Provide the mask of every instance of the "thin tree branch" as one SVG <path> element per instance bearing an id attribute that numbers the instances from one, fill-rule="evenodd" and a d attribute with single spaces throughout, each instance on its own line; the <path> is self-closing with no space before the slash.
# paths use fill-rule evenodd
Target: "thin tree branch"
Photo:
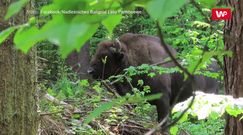
<path id="1" fill-rule="evenodd" d="M 159 23 L 158 20 L 156 24 L 157 24 L 158 33 L 162 47 L 164 48 L 166 52 L 169 56 L 176 66 L 189 76 L 191 78 L 193 78 L 193 75 L 185 68 L 178 62 L 171 52 L 168 47 L 165 43 L 163 39 L 163 36 L 161 28 Z"/>
<path id="2" fill-rule="evenodd" d="M 53 103 L 57 105 L 60 105 L 67 109 L 73 109 L 75 108 L 71 105 L 65 102 L 59 100 L 47 93 L 44 95 L 44 98 Z"/>
<path id="3" fill-rule="evenodd" d="M 161 126 L 165 124 L 169 116 L 169 114 L 166 114 L 168 115 L 164 118 L 162 120 L 157 126 L 146 133 L 145 135 L 151 135 L 155 132 L 161 128 Z"/>
<path id="4" fill-rule="evenodd" d="M 172 54 L 169 49 L 166 45 L 163 39 L 163 36 L 161 28 L 159 24 L 159 22 L 157 22 L 157 26 L 159 37 L 161 41 L 161 45 L 163 46 L 165 50 L 177 67 L 178 67 L 192 79 L 192 82 L 193 92 L 195 87 L 195 83 L 194 76 L 190 73 L 189 72 L 189 71 L 180 65 L 176 60 Z M 191 101 L 189 105 L 181 114 L 181 115 L 174 120 L 170 123 L 162 127 L 162 130 L 164 130 L 172 126 L 178 122 L 183 116 L 186 112 L 193 104 L 195 98 L 195 94 L 194 93 Z M 205 45 L 203 52 L 202 51 L 202 56 L 199 60 L 194 69 L 192 73 L 194 73 L 198 67 L 201 63 L 204 55 L 207 49 Z M 163 119 L 162 122 L 159 123 L 157 127 L 153 129 L 152 129 L 150 133 L 152 134 L 153 133 L 160 128 L 163 124 L 165 119 Z M 180 94 L 183 90 L 186 85 L 187 84 L 184 84 L 179 91 L 179 93 L 176 97 L 174 102 L 176 102 L 176 101 L 178 98 Z M 212 27 L 210 27 L 211 32 L 209 33 L 212 33 Z M 206 43 L 208 43 L 209 39 L 208 39 Z M 208 22 L 210 23 L 209 19 Z M 159 128 L 157 128 L 158 126 Z"/>
<path id="5" fill-rule="evenodd" d="M 179 117 L 178 117 L 170 123 L 169 124 L 164 126 L 163 128 L 162 126 L 162 129 L 166 129 L 172 126 L 178 122 L 183 116 L 192 106 L 194 102 L 195 98 L 195 93 L 193 93 L 192 99 L 190 103 L 186 109 L 184 110 L 183 111 Z"/>
<path id="6" fill-rule="evenodd" d="M 151 135 L 155 132 L 160 129 L 165 130 L 179 121 L 183 116 L 188 109 L 191 108 L 191 107 L 193 103 L 195 98 L 195 94 L 193 94 L 193 97 L 188 107 L 183 111 L 179 117 L 178 117 L 172 122 L 170 124 L 165 125 L 165 122 L 166 122 L 169 116 L 169 112 L 167 115 L 156 127 L 152 129 L 148 132 L 147 131 L 146 135 Z M 180 65 L 172 54 L 169 49 L 166 45 L 163 39 L 163 36 L 161 28 L 159 24 L 159 22 L 157 22 L 157 26 L 159 38 L 160 38 L 161 44 L 165 50 L 177 67 L 179 67 L 183 72 L 187 74 L 192 81 L 193 84 L 192 84 L 194 88 L 194 76 L 190 73 L 189 72 L 189 71 Z M 175 99 L 177 100 L 180 94 L 184 89 L 184 87 L 190 82 L 186 82 L 186 84 L 185 82 L 181 88 L 180 87 L 179 93 L 176 97 Z M 161 126 L 164 125 L 166 126 L 162 126 L 164 127 Z M 174 102 L 176 102 L 175 100 Z"/>

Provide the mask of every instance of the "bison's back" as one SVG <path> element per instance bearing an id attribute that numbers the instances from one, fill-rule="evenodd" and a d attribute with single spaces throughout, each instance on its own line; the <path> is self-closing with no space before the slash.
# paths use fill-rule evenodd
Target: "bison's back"
<path id="1" fill-rule="evenodd" d="M 129 60 L 130 65 L 134 66 L 138 66 L 142 64 L 154 64 L 159 62 L 163 62 L 165 59 L 169 57 L 167 53 L 162 46 L 159 38 L 157 37 L 139 34 L 134 34 L 128 33 L 123 35 L 122 35 L 119 40 L 124 43 L 124 46 L 125 44 L 127 51 L 126 49 L 127 56 L 129 56 L 128 60 Z M 172 49 L 169 45 L 168 47 L 175 56 L 176 52 L 173 48 Z M 173 65 L 172 62 L 164 65 L 162 66 L 169 67 Z"/>

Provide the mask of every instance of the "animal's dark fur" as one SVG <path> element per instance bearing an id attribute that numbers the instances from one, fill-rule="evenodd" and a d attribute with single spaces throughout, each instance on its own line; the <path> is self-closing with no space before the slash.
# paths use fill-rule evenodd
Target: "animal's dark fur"
<path id="1" fill-rule="evenodd" d="M 90 65 L 90 58 L 91 60 L 89 52 L 90 45 L 89 42 L 86 42 L 82 47 L 79 52 L 75 51 L 72 52 L 66 59 L 66 64 L 70 66 L 74 72 L 75 72 L 79 75 L 79 79 L 89 79 L 90 81 L 91 77 L 87 72 L 88 69 Z"/>
<path id="2" fill-rule="evenodd" d="M 208 77 L 206 77 L 201 75 L 197 75 L 195 76 L 196 90 L 202 90 L 203 92 L 210 93 L 218 93 L 220 88 L 219 89 L 220 85 L 220 84 L 219 80 Z M 212 62 L 212 64 L 208 66 L 207 70 L 213 72 L 218 72 L 220 70 L 216 62 L 214 62 L 216 61 Z"/>
<path id="3" fill-rule="evenodd" d="M 95 78 L 100 78 L 105 79 L 112 75 L 115 75 L 120 73 L 126 68 L 130 66 L 139 66 L 143 64 L 152 64 L 160 62 L 169 57 L 163 48 L 160 44 L 160 39 L 156 37 L 144 35 L 136 34 L 132 34 L 128 33 L 121 36 L 118 41 L 104 41 L 98 44 L 98 48 L 94 57 L 91 62 L 91 66 L 89 71 L 93 76 Z M 137 82 L 140 78 L 144 81 L 144 85 L 148 85 L 151 89 L 151 94 L 161 93 L 163 94 L 161 98 L 156 100 L 150 101 L 151 104 L 156 105 L 158 116 L 158 121 L 162 120 L 169 112 L 169 110 L 172 105 L 173 101 L 178 94 L 178 92 L 182 86 L 186 82 L 183 82 L 184 77 L 180 74 L 177 73 L 173 74 L 169 74 L 157 75 L 152 78 L 145 75 L 141 75 L 133 77 L 132 84 L 133 86 L 137 86 Z M 113 84 L 120 95 L 124 95 L 127 93 L 131 93 L 131 86 L 126 82 Z M 192 83 L 188 82 L 183 91 L 179 97 L 178 101 L 184 100 L 192 95 L 192 89 L 191 84 Z M 165 67 L 170 67 L 175 66 L 173 62 L 170 62 L 162 65 Z M 171 52 L 175 55 L 176 51 L 172 48 L 168 46 Z M 107 60 L 104 65 L 105 58 Z"/>

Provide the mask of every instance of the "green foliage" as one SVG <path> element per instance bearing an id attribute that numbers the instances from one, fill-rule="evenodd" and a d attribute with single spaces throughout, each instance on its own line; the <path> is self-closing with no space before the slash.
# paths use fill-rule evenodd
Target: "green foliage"
<path id="1" fill-rule="evenodd" d="M 1 31 L 0 36 L 0 47 L 2 43 L 3 42 L 8 38 L 10 34 L 14 32 L 16 29 L 16 27 L 9 27 L 9 28 L 3 31 Z"/>
<path id="2" fill-rule="evenodd" d="M 29 1 L 30 0 L 19 0 L 15 2 L 10 5 L 8 9 L 7 14 L 5 16 L 5 20 L 9 19 L 11 17 L 15 14 L 19 12 Z"/>
<path id="3" fill-rule="evenodd" d="M 236 117 L 243 114 L 243 107 L 241 106 L 242 107 L 235 106 L 231 107 L 233 106 L 227 106 L 226 108 L 226 112 L 230 115 L 234 117 Z M 240 119 L 242 119 L 241 117 Z"/>
<path id="4" fill-rule="evenodd" d="M 65 60 L 61 58 L 60 54 L 58 52 L 58 48 L 59 47 L 55 46 L 49 42 L 42 42 L 37 44 L 37 52 L 38 58 L 37 56 L 38 62 L 38 67 L 39 71 L 38 80 L 39 80 L 41 84 L 43 84 L 47 87 L 49 87 L 62 77 L 67 76 L 69 76 L 69 78 L 74 78 L 72 79 L 78 78 L 78 76 L 72 72 L 70 68 L 66 66 L 65 65 Z"/>
<path id="5" fill-rule="evenodd" d="M 207 24 L 209 23 L 205 21 L 204 15 L 203 17 L 194 6 L 190 4 L 187 4 L 187 5 L 183 7 L 178 15 L 170 18 L 166 20 L 165 24 L 163 26 L 163 30 L 165 34 L 165 39 L 167 43 L 172 45 L 178 49 L 181 50 L 185 50 L 182 52 L 186 53 L 190 53 L 190 48 L 193 47 L 197 47 L 200 49 L 207 45 L 212 50 L 217 48 L 219 49 L 223 49 L 222 35 L 221 30 L 223 27 L 223 22 L 218 22 L 210 24 Z M 202 9 L 202 12 L 208 16 L 211 14 L 210 9 Z M 212 34 L 210 29 L 212 26 Z"/>
<path id="6" fill-rule="evenodd" d="M 62 16 L 57 16 L 52 18 L 54 19 L 50 21 L 44 26 L 43 26 L 39 33 L 42 34 L 37 36 L 39 36 L 43 35 L 44 37 L 45 38 L 46 38 L 51 42 L 60 46 L 60 51 L 63 57 L 65 57 L 74 49 L 78 50 L 80 49 L 80 45 L 83 45 L 95 32 L 98 27 L 98 25 L 91 25 L 87 23 L 83 22 L 79 20 L 81 18 L 72 18 L 74 19 L 70 22 L 67 22 L 66 18 Z M 55 27 L 58 26 L 60 27 Z"/>
<path id="7" fill-rule="evenodd" d="M 62 80 L 58 80 L 56 84 L 51 87 L 53 88 L 49 88 L 47 89 L 48 93 L 62 100 L 67 99 L 71 99 L 79 97 L 83 95 L 85 91 L 89 86 L 89 84 L 87 80 L 81 80 L 77 82 L 73 82 L 67 78 L 65 77 L 64 77 L 60 79 Z"/>
<path id="8" fill-rule="evenodd" d="M 104 28 L 106 27 L 102 25 L 100 26 L 99 26 L 95 34 L 94 34 L 90 40 L 90 55 L 93 56 L 97 47 L 97 44 L 100 42 L 108 39 L 108 32 L 106 28 Z"/>
<path id="9" fill-rule="evenodd" d="M 205 7 L 210 8 L 215 7 L 217 3 L 217 0 L 196 0 L 200 3 L 199 4 Z"/>
<path id="10" fill-rule="evenodd" d="M 122 15 L 109 15 L 106 19 L 102 21 L 102 23 L 107 29 L 110 35 L 114 34 L 113 33 L 113 30 L 117 24 L 118 25 L 121 21 L 122 17 Z"/>
<path id="11" fill-rule="evenodd" d="M 179 128 L 178 126 L 174 126 L 170 128 L 170 131 L 171 135 L 177 135 Z"/>
<path id="12" fill-rule="evenodd" d="M 133 95 L 128 94 L 127 96 L 123 97 L 114 98 L 114 96 L 110 93 L 102 86 L 100 82 L 95 82 L 90 84 L 87 80 L 81 80 L 69 79 L 62 74 L 55 84 L 48 88 L 42 88 L 47 90 L 47 92 L 55 97 L 60 100 L 68 101 L 70 105 L 76 106 L 85 112 L 81 114 L 72 114 L 71 117 L 67 121 L 65 125 L 71 126 L 70 131 L 75 134 L 104 134 L 102 129 L 95 129 L 89 125 L 83 123 L 86 122 L 94 122 L 98 121 L 102 118 L 106 123 L 111 124 L 115 124 L 119 123 L 120 124 L 126 121 L 126 120 L 131 117 L 127 114 L 134 112 L 139 119 L 139 121 L 144 122 L 146 126 L 151 127 L 151 123 L 146 123 L 146 120 L 151 122 L 151 116 L 157 117 L 156 116 L 155 109 L 150 106 L 145 100 L 151 100 L 160 97 L 162 95 L 157 95 L 145 96 L 145 93 L 134 90 L 135 94 Z M 47 112 L 54 113 L 56 119 L 65 118 L 65 110 L 62 106 L 58 106 L 48 102 L 44 100 L 41 100 L 41 110 Z M 122 106 L 126 104 L 135 104 L 137 105 L 135 109 L 131 110 L 126 114 L 126 109 Z M 145 89 L 147 92 L 150 88 L 146 87 Z M 108 116 L 105 114 L 109 111 Z M 152 114 L 150 116 L 147 114 Z M 107 99 L 104 101 L 102 100 Z"/>
<path id="13" fill-rule="evenodd" d="M 176 133 L 181 133 L 185 132 L 193 135 L 213 135 L 211 134 L 219 135 L 223 134 L 224 130 L 225 120 L 224 118 L 220 118 L 216 119 L 210 117 L 206 120 L 203 120 L 195 121 L 193 117 L 191 118 L 190 118 L 186 121 L 182 123 L 179 123 L 178 126 L 174 127 L 171 128 L 174 129 L 172 128 L 178 129 L 173 132 Z"/>
<path id="14" fill-rule="evenodd" d="M 187 1 L 183 0 L 179 0 L 181 1 L 175 0 L 154 0 L 149 2 L 148 2 L 147 6 L 147 10 L 149 14 L 150 14 L 153 19 L 158 20 L 161 25 L 163 24 L 166 18 L 171 16 L 175 14 L 185 3 Z"/>
<path id="15" fill-rule="evenodd" d="M 110 109 L 115 106 L 120 106 L 126 103 L 138 103 L 142 101 L 147 101 L 157 99 L 161 97 L 161 94 L 157 94 L 146 96 L 142 96 L 139 94 L 134 93 L 136 94 L 132 95 L 128 94 L 126 96 L 118 98 L 109 102 L 101 104 L 101 106 L 100 106 L 90 113 L 89 117 L 88 115 L 84 122 L 87 123 L 91 122 L 92 120 L 96 118 L 100 115 L 105 111 Z"/>
<path id="16" fill-rule="evenodd" d="M 125 15 L 124 16 L 120 24 L 115 28 L 113 34 L 114 32 L 114 37 L 116 37 L 120 36 L 125 33 L 131 32 L 132 33 L 136 33 L 152 35 L 156 35 L 157 33 L 157 29 L 155 24 L 155 20 L 151 19 L 148 14 L 144 9 L 140 8 L 137 8 L 134 10 L 138 11 L 142 11 L 142 13 L 141 14 Z"/>
<path id="17" fill-rule="evenodd" d="M 90 115 L 86 118 L 84 122 L 86 123 L 86 124 L 90 122 L 94 119 L 96 118 L 100 115 L 105 111 L 110 109 L 117 104 L 120 100 L 121 99 L 115 99 L 117 100 L 113 100 L 113 101 L 101 104 L 101 106 L 100 106 L 90 113 Z"/>
<path id="18" fill-rule="evenodd" d="M 220 95 L 210 94 L 205 94 L 201 92 L 196 92 L 196 96 L 192 106 L 183 116 L 175 127 L 171 129 L 171 132 L 175 133 L 178 126 L 180 130 L 178 132 L 181 130 L 185 130 L 191 134 L 222 134 L 224 129 L 225 121 L 223 117 L 225 113 L 227 113 L 232 116 L 237 117 L 242 115 L 243 113 L 242 104 L 241 104 L 243 99 L 242 98 L 238 99 L 235 99 L 231 96 Z M 173 115 L 172 119 L 174 119 L 178 117 L 181 113 L 189 104 L 192 98 L 189 98 L 189 99 L 183 102 L 178 104 L 174 107 L 172 111 Z"/>
<path id="19" fill-rule="evenodd" d="M 35 33 L 38 33 L 38 28 L 36 26 L 27 24 L 28 25 L 24 25 L 18 29 L 14 37 L 14 42 L 17 48 L 21 49 L 24 53 L 27 53 L 30 48 L 39 41 L 40 41 L 42 37 L 38 37 L 40 36 Z"/>
<path id="20" fill-rule="evenodd" d="M 177 58 L 182 60 L 183 65 L 187 67 L 191 73 L 194 71 L 199 59 L 203 60 L 196 73 L 216 78 L 218 78 L 218 74 L 205 71 L 198 71 L 200 69 L 205 69 L 212 59 L 212 57 L 217 57 L 222 61 L 223 55 L 230 55 L 230 52 L 224 52 L 222 30 L 224 22 L 215 22 L 209 24 L 193 5 L 187 4 L 182 8 L 186 0 L 174 1 L 176 0 L 157 0 L 127 1 L 121 0 L 117 1 L 107 0 L 74 0 L 70 1 L 62 0 L 54 0 L 41 8 L 41 15 L 37 18 L 30 18 L 27 24 L 21 25 L 17 31 L 14 38 L 14 42 L 19 49 L 26 53 L 36 43 L 40 41 L 47 40 L 38 44 L 38 52 L 43 59 L 47 58 L 48 65 L 43 64 L 39 67 L 45 70 L 41 72 L 41 79 L 49 82 L 43 82 L 46 87 L 48 93 L 61 100 L 68 100 L 72 105 L 80 107 L 85 112 L 91 112 L 88 114 L 72 114 L 70 119 L 68 125 L 72 125 L 72 131 L 76 134 L 104 134 L 103 130 L 95 130 L 89 125 L 84 124 L 79 122 L 81 121 L 86 123 L 103 118 L 108 123 L 122 123 L 131 116 L 125 114 L 126 110 L 123 105 L 128 104 L 134 104 L 138 105 L 132 110 L 136 115 L 134 119 L 138 120 L 143 119 L 145 126 L 149 127 L 148 121 L 146 124 L 146 119 L 156 118 L 154 109 L 145 101 L 161 97 L 161 95 L 156 95 L 146 96 L 150 91 L 150 86 L 144 86 L 144 82 L 140 79 L 137 83 L 137 86 L 133 86 L 133 95 L 128 94 L 124 97 L 115 98 L 111 93 L 107 92 L 100 82 L 95 82 L 91 84 L 86 80 L 77 80 L 78 77 L 72 74 L 68 68 L 64 66 L 64 61 L 57 52 L 58 48 L 60 50 L 62 57 L 66 57 L 73 49 L 79 50 L 88 39 L 91 44 L 91 56 L 96 48 L 97 43 L 105 39 L 117 37 L 125 33 L 130 32 L 143 34 L 156 35 L 157 31 L 156 21 L 158 20 L 162 27 L 166 43 L 171 45 L 179 51 Z M 218 103 L 209 103 L 199 99 L 195 103 L 190 111 L 183 116 L 178 125 L 170 129 L 171 133 L 175 134 L 184 129 L 192 134 L 217 134 L 222 133 L 222 129 L 224 122 L 221 118 L 223 113 L 216 111 L 226 102 Z M 122 82 L 126 79 L 131 82 L 132 76 L 145 74 L 153 78 L 157 74 L 180 72 L 177 68 L 164 68 L 145 64 L 137 67 L 130 67 L 124 71 L 124 74 L 110 77 L 107 82 L 115 81 Z M 65 10 L 107 10 L 122 10 L 133 9 L 143 11 L 142 14 L 126 15 L 86 14 L 88 15 L 64 14 L 47 14 L 48 10 L 54 10 L 58 11 Z M 57 106 L 47 102 L 41 102 L 42 111 L 54 112 L 63 111 L 63 107 Z M 19 11 L 26 3 L 22 0 L 17 2 L 18 8 L 13 9 L 16 3 L 9 8 L 9 13 L 5 16 L 8 18 Z M 198 0 L 199 4 L 203 4 L 206 8 L 201 10 L 207 15 L 210 15 L 208 7 L 212 6 L 215 1 L 203 0 Z M 17 27 L 12 27 L 0 33 L 0 43 L 4 41 Z M 226 109 L 229 114 L 236 116 L 242 113 L 240 108 Z M 179 108 L 174 115 L 175 119 L 180 113 Z M 205 45 L 208 51 L 202 56 Z M 109 109 L 112 113 L 107 116 L 105 116 Z M 106 63 L 106 59 L 102 59 L 103 63 Z M 179 10 L 179 14 L 174 14 Z M 45 21 L 41 20 L 45 17 Z M 207 120 L 202 118 L 208 118 Z"/>
<path id="21" fill-rule="evenodd" d="M 79 50 L 82 45 L 95 33 L 101 23 L 106 27 L 110 35 L 116 25 L 120 23 L 122 16 L 120 15 L 98 14 L 86 14 L 84 15 L 66 14 L 65 11 L 72 10 L 86 10 L 84 11 L 98 10 L 106 12 L 108 8 L 109 10 L 128 9 L 126 8 L 133 9 L 137 6 L 141 6 L 147 8 L 148 12 L 154 19 L 158 19 L 162 23 L 166 17 L 170 16 L 178 10 L 184 4 L 184 0 L 180 1 L 177 6 L 171 5 L 176 1 L 170 1 L 160 0 L 145 2 L 135 2 L 131 1 L 130 3 L 123 1 L 96 1 L 94 0 L 90 1 L 86 0 L 82 1 L 78 0 L 69 1 L 61 0 L 54 0 L 53 2 L 43 6 L 40 12 L 42 16 L 47 16 L 49 11 L 53 11 L 58 14 L 51 14 L 51 19 L 45 22 L 38 28 L 33 24 L 33 20 L 31 25 L 23 25 L 23 27 L 19 29 L 15 36 L 14 42 L 17 46 L 21 50 L 26 53 L 33 45 L 40 41 L 47 40 L 52 43 L 59 45 L 62 57 L 66 57 L 73 49 Z M 26 0 L 22 0 L 11 5 L 8 13 L 5 18 L 8 18 L 20 10 L 28 1 Z M 162 4 L 164 8 L 159 7 L 158 9 L 162 9 L 166 11 L 164 14 L 164 11 L 157 12 L 157 8 L 153 7 Z M 39 20 L 35 21 L 38 25 Z M 17 8 L 13 9 L 17 4 Z"/>
<path id="22" fill-rule="evenodd" d="M 217 73 L 210 73 L 204 70 L 209 64 L 216 59 L 221 63 L 223 63 L 223 56 L 230 54 L 226 51 L 224 49 L 223 37 L 222 35 L 223 33 L 221 29 L 223 29 L 223 22 L 208 22 L 202 14 L 198 10 L 193 4 L 188 4 L 182 8 L 181 7 L 180 13 L 174 16 L 167 19 L 164 24 L 162 28 L 164 35 L 165 42 L 171 45 L 176 48 L 179 53 L 177 54 L 177 58 L 181 60 L 183 65 L 191 72 L 195 72 L 195 74 L 199 74 L 211 77 L 216 78 L 216 77 L 222 79 L 223 75 L 221 71 Z M 201 11 L 207 16 L 211 15 L 210 9 L 202 8 Z"/>
<path id="23" fill-rule="evenodd" d="M 71 128 L 72 134 L 83 135 L 91 134 L 94 135 L 94 134 L 97 135 L 105 135 L 105 133 L 103 133 L 102 129 L 94 129 L 89 125 L 82 125 L 79 120 L 73 119 L 71 119 L 73 120 L 68 123 L 73 126 Z"/>
<path id="24" fill-rule="evenodd" d="M 141 66 L 137 66 L 137 67 L 130 66 L 129 68 L 125 69 L 126 73 L 124 73 L 131 77 L 132 76 L 137 75 L 141 75 L 146 74 L 151 77 L 154 77 L 156 74 L 152 71 L 154 71 L 159 74 L 170 73 L 179 72 L 179 69 L 177 67 L 173 68 L 167 68 L 159 66 L 153 66 L 146 64 L 142 64 Z"/>
<path id="25" fill-rule="evenodd" d="M 103 59 L 102 57 L 102 63 L 105 65 L 107 61 L 107 57 L 106 55 Z"/>

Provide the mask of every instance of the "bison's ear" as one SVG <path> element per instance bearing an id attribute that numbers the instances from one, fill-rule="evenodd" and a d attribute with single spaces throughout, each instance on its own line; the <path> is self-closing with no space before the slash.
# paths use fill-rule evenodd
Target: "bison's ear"
<path id="1" fill-rule="evenodd" d="M 113 46 L 112 46 L 110 47 L 109 48 L 109 49 L 113 56 L 114 57 L 118 60 L 120 60 L 124 57 L 124 53 L 119 49 Z"/>

